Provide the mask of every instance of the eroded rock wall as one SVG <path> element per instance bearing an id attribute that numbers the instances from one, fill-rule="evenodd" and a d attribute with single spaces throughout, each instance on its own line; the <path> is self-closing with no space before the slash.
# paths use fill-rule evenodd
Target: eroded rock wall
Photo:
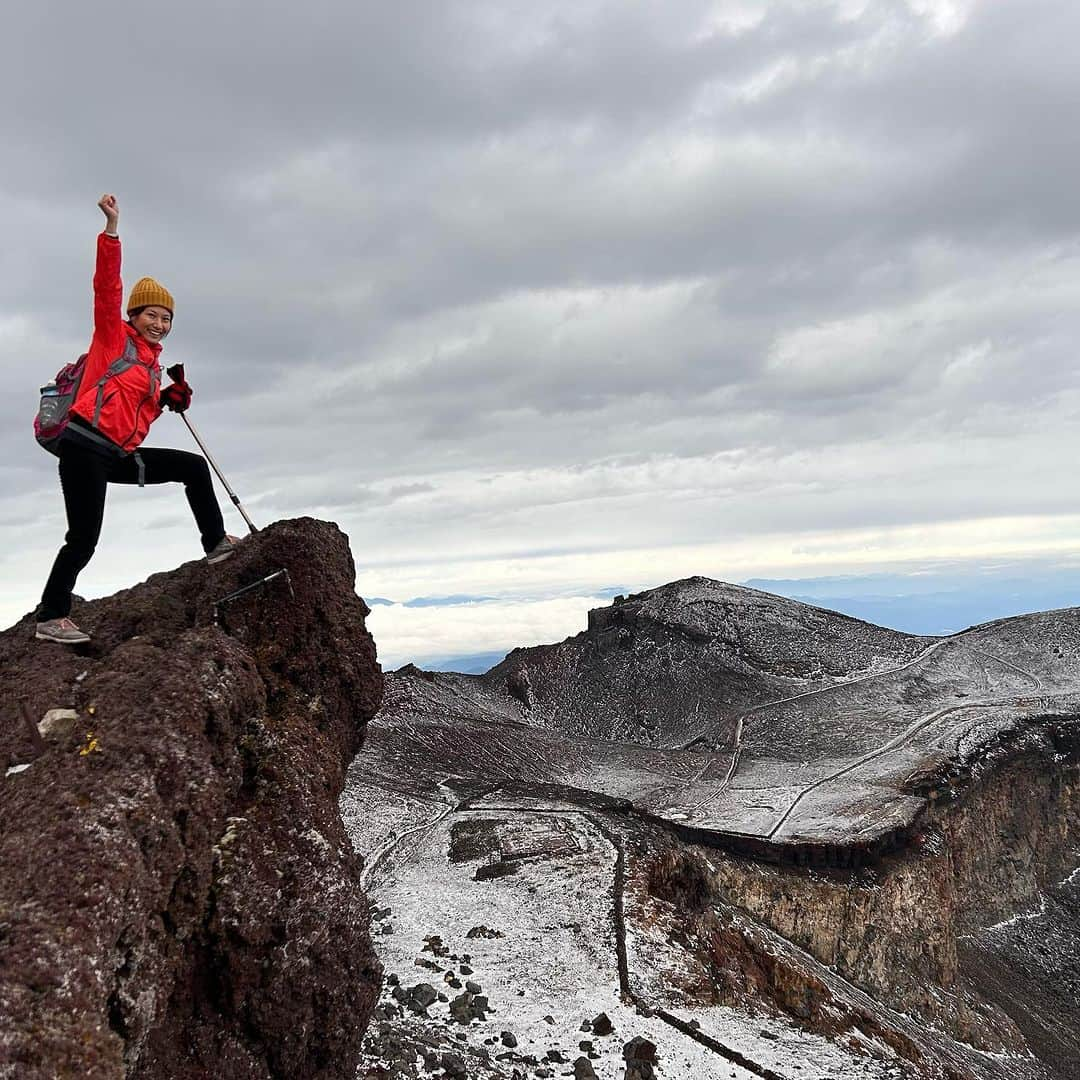
<path id="1" fill-rule="evenodd" d="M 16 710 L 21 701 L 36 720 L 49 708 L 73 708 L 79 716 L 71 736 L 55 736 L 29 767 L 0 781 L 0 1015 L 0 1076 L 15 1078 L 351 1077 L 381 975 L 368 938 L 369 907 L 358 885 L 359 867 L 336 808 L 346 769 L 381 698 L 382 683 L 346 539 L 334 525 L 303 519 L 281 523 L 247 539 L 236 557 L 213 568 L 195 561 L 105 600 L 79 605 L 73 614 L 95 637 L 81 652 L 33 641 L 30 618 L 0 635 L 0 700 L 4 737 L 0 767 L 28 761 L 35 751 Z M 214 624 L 214 601 L 283 566 L 290 572 L 220 608 L 221 625 Z"/>
<path id="2" fill-rule="evenodd" d="M 971 979 L 962 964 L 962 938 L 1004 918 L 1030 909 L 1074 867 L 1080 843 L 1080 768 L 1050 747 L 1043 753 L 1023 752 L 989 770 L 960 797 L 937 799 L 924 816 L 920 838 L 913 848 L 855 875 L 759 864 L 724 856 L 711 858 L 711 885 L 716 898 L 745 911 L 887 1006 L 917 1015 L 975 1047 L 989 1050 L 1022 1045 L 1023 1039 L 1009 1018 L 971 993 Z"/>

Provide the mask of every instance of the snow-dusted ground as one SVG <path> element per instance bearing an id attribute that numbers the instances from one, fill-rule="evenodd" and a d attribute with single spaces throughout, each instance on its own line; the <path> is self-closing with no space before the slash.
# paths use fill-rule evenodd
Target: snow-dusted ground
<path id="1" fill-rule="evenodd" d="M 760 1080 L 761 1071 L 746 1069 L 621 999 L 613 908 L 617 850 L 586 813 L 474 812 L 445 814 L 430 803 L 396 796 L 387 800 L 365 782 L 362 792 L 351 786 L 342 806 L 347 828 L 361 854 L 383 853 L 366 884 L 374 908 L 391 913 L 375 923 L 374 943 L 386 970 L 408 988 L 427 982 L 451 999 L 461 992 L 445 982 L 447 972 L 480 985 L 494 1012 L 464 1028 L 450 1017 L 448 1002 L 438 1001 L 428 1008 L 429 1021 L 405 1011 L 389 1023 L 392 1029 L 434 1037 L 443 1049 L 458 1048 L 469 1063 L 469 1076 L 512 1075 L 513 1068 L 526 1069 L 519 1060 L 497 1062 L 503 1031 L 515 1035 L 517 1059 L 532 1056 L 539 1063 L 520 1074 L 531 1076 L 547 1066 L 556 1075 L 570 1075 L 582 1040 L 590 1040 L 597 1055 L 591 1062 L 600 1080 L 616 1080 L 624 1075 L 623 1044 L 635 1036 L 645 1036 L 658 1046 L 657 1077 Z M 892 1080 L 909 1074 L 887 1047 L 864 1044 L 857 1054 L 771 1017 L 752 1016 L 731 1008 L 691 1008 L 663 999 L 646 1003 L 667 1008 L 684 1021 L 696 1021 L 703 1034 L 782 1076 L 816 1080 L 861 1077 L 871 1080 Z M 462 862 L 450 861 L 451 829 L 476 820 L 495 821 L 505 843 L 544 845 L 544 838 L 559 833 L 558 855 L 516 859 L 517 872 L 487 881 L 475 881 L 476 869 L 489 860 L 484 855 Z M 647 932 L 630 927 L 627 935 L 631 985 L 656 991 Z M 373 1021 L 359 1077 L 381 1061 L 379 1021 Z M 612 1035 L 598 1037 L 581 1026 L 604 1012 L 614 1026 Z M 436 935 L 450 954 L 439 958 L 424 944 Z M 488 1051 L 494 1071 L 468 1055 L 468 1049 Z M 499 933 L 501 937 L 466 937 L 478 925 Z M 427 827 L 405 835 L 401 821 L 432 823 Z M 382 1001 L 394 1009 L 393 980 L 388 980 Z M 393 829 L 403 838 L 389 850 L 384 843 Z M 551 1050 L 558 1051 L 564 1063 L 544 1062 Z M 417 960 L 437 963 L 438 972 L 417 964 Z"/>

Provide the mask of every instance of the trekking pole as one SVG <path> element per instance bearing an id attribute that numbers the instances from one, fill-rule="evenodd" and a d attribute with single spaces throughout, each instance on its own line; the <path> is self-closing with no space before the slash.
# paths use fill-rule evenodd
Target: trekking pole
<path id="1" fill-rule="evenodd" d="M 184 414 L 180 415 L 211 466 L 227 492 L 231 500 L 242 516 L 248 526 L 251 533 L 259 531 L 253 523 L 241 504 L 239 498 L 231 488 L 205 445 L 194 427 Z"/>
<path id="2" fill-rule="evenodd" d="M 248 526 L 251 533 L 255 534 L 258 530 L 242 506 L 238 497 L 230 486 L 198 433 L 187 417 L 185 413 L 180 413 L 181 417 L 210 465 Z M 184 377 L 183 365 L 175 365 L 166 372 L 174 381 L 183 381 Z"/>

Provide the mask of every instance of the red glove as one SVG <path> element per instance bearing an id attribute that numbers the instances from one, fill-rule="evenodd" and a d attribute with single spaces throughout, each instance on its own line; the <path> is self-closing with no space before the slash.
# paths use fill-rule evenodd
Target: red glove
<path id="1" fill-rule="evenodd" d="M 183 413 L 191 404 L 192 390 L 185 380 L 172 383 L 163 389 L 160 395 L 160 405 L 162 409 L 167 408 L 174 412 Z"/>

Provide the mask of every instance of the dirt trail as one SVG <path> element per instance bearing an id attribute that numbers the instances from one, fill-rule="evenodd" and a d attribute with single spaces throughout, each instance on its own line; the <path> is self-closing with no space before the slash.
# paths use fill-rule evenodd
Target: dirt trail
<path id="1" fill-rule="evenodd" d="M 742 738 L 745 719 L 754 714 L 783 704 L 848 688 L 858 684 L 894 675 L 922 662 L 951 639 L 943 639 L 933 643 L 911 661 L 899 666 L 790 696 L 763 703 L 746 710 L 737 717 L 734 751 L 727 772 L 719 785 L 714 791 L 693 806 L 693 810 L 698 810 L 712 802 L 726 791 L 737 771 L 742 749 Z M 714 762 L 710 758 L 693 781 L 699 782 Z M 696 737 L 682 748 L 689 749 L 705 735 Z"/>

